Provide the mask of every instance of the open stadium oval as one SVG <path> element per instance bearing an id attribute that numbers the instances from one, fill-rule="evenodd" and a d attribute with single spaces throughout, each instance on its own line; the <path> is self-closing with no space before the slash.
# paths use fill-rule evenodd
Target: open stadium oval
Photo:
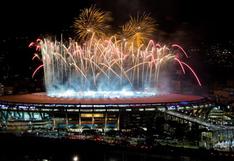
<path id="1" fill-rule="evenodd" d="M 45 93 L 33 93 L 31 94 L 1 96 L 0 101 L 1 123 L 9 128 L 9 129 L 14 127 L 20 123 L 27 128 L 30 121 L 30 126 L 39 127 L 44 127 L 50 125 L 54 127 L 71 127 L 79 125 L 94 128 L 104 129 L 108 128 L 123 129 L 128 129 L 136 126 L 145 127 L 150 126 L 157 115 L 163 111 L 168 110 L 187 109 L 197 107 L 204 107 L 208 106 L 206 98 L 194 95 L 170 94 L 157 95 L 152 97 L 132 98 L 107 98 L 89 99 L 67 98 L 48 97 Z"/>

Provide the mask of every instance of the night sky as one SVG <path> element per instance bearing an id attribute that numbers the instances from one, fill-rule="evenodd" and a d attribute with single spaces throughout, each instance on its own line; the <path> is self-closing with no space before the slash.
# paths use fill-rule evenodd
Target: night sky
<path id="1" fill-rule="evenodd" d="M 35 68 L 31 61 L 32 51 L 27 48 L 29 43 L 39 37 L 48 36 L 54 36 L 62 34 L 69 36 L 73 36 L 72 28 L 71 27 L 75 17 L 79 16 L 80 10 L 93 4 L 97 4 L 97 7 L 107 11 L 111 11 L 114 20 L 112 25 L 116 30 L 127 21 L 130 15 L 136 15 L 137 12 L 143 13 L 144 12 L 149 13 L 156 21 L 158 25 L 157 31 L 155 35 L 155 40 L 167 43 L 170 42 L 178 43 L 187 49 L 191 46 L 203 43 L 221 42 L 233 41 L 234 32 L 233 17 L 233 6 L 230 0 L 215 1 L 211 0 L 69 0 L 61 2 L 59 1 L 48 1 L 43 0 L 37 1 L 14 1 L 9 0 L 6 2 L 0 1 L 0 16 L 1 24 L 0 37 L 3 43 L 0 43 L 1 51 L 1 56 L 4 52 L 5 57 L 1 63 L 1 72 L 9 72 L 8 68 L 11 68 L 11 73 L 17 73 L 22 76 L 27 75 L 31 75 L 33 67 Z M 198 57 L 194 59 L 195 69 L 200 70 L 204 67 L 205 62 L 201 60 L 205 58 Z M 25 39 L 20 39 L 23 37 L 28 37 Z"/>
<path id="2" fill-rule="evenodd" d="M 233 18 L 231 1 L 227 0 L 218 1 L 206 0 L 149 0 L 116 0 L 112 1 L 108 0 L 74 0 L 58 2 L 40 0 L 42 1 L 34 1 L 22 2 L 12 1 L 2 2 L 0 10 L 1 26 L 1 34 L 22 33 L 52 33 L 50 34 L 63 32 L 63 30 L 71 30 L 70 27 L 71 26 L 75 16 L 78 16 L 80 9 L 90 6 L 91 4 L 95 4 L 102 9 L 111 11 L 113 14 L 115 24 L 113 25 L 119 26 L 128 20 L 129 15 L 133 15 L 139 12 L 151 13 L 151 16 L 155 18 L 159 26 L 159 30 L 167 34 L 172 34 L 180 30 L 187 31 L 192 37 L 195 36 L 199 39 L 232 39 L 233 33 L 232 31 L 234 26 L 232 22 Z"/>

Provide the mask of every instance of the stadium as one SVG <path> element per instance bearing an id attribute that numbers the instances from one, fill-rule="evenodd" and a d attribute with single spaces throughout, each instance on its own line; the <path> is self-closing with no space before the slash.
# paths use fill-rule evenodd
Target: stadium
<path id="1" fill-rule="evenodd" d="M 1 96 L 0 99 L 1 124 L 9 130 L 17 128 L 28 129 L 32 127 L 37 128 L 52 126 L 53 128 L 82 127 L 86 127 L 104 130 L 110 128 L 118 130 L 127 130 L 135 127 L 139 127 L 146 129 L 154 124 L 154 121 L 159 113 L 166 110 L 172 110 L 198 108 L 208 107 L 207 99 L 203 97 L 194 95 L 170 94 L 159 95 L 150 97 L 132 98 L 99 98 L 93 99 L 65 98 L 50 97 L 43 93 L 33 93 L 31 94 L 15 95 Z"/>
<path id="2" fill-rule="evenodd" d="M 67 40 L 52 40 L 49 38 L 38 39 L 34 42 L 29 43 L 29 47 L 36 50 L 31 60 L 37 62 L 36 67 L 32 75 L 33 80 L 43 71 L 44 79 L 45 93 L 36 93 L 20 95 L 2 96 L 0 100 L 1 119 L 2 125 L 8 129 L 51 126 L 54 128 L 63 128 L 80 126 L 105 130 L 109 128 L 113 128 L 119 130 L 140 127 L 146 129 L 152 126 L 157 115 L 160 111 L 179 109 L 188 109 L 196 107 L 205 107 L 206 102 L 204 97 L 191 95 L 173 94 L 165 93 L 170 90 L 168 83 L 171 78 L 176 75 L 172 70 L 179 67 L 180 73 L 191 75 L 200 87 L 201 83 L 196 73 L 190 65 L 186 62 L 189 57 L 183 48 L 177 44 L 164 45 L 151 39 L 155 30 L 155 26 L 154 19 L 146 15 L 130 19 L 126 24 L 122 26 L 122 34 L 118 35 L 119 32 L 107 34 L 103 29 L 107 24 L 108 14 L 94 7 L 89 7 L 91 8 L 82 10 L 79 18 L 75 20 L 74 25 L 79 41 L 71 39 Z"/>
<path id="3" fill-rule="evenodd" d="M 0 133 L 4 135 L 9 133 L 23 138 L 40 137 L 39 142 L 43 141 L 42 137 L 56 139 L 69 140 L 66 144 L 73 140 L 88 140 L 88 147 L 91 140 L 101 144 L 118 145 L 115 147 L 127 147 L 151 150 L 160 154 L 163 150 L 170 153 L 176 148 L 188 151 L 198 149 L 201 153 L 205 149 L 224 151 L 234 150 L 233 113 L 231 106 L 224 104 L 219 104 L 219 98 L 203 97 L 206 87 L 202 89 L 202 83 L 199 76 L 201 71 L 195 72 L 201 68 L 199 63 L 192 65 L 195 54 L 190 56 L 183 47 L 177 44 L 180 39 L 172 37 L 173 42 L 162 43 L 160 39 L 162 35 L 153 34 L 158 30 L 156 22 L 150 15 L 144 13 L 140 15 L 132 15 L 126 23 L 112 29 L 109 22 L 112 18 L 109 13 L 92 6 L 80 11 L 79 17 L 75 18 L 73 26 L 75 33 L 73 38 L 61 35 L 61 37 L 41 36 L 32 42 L 28 46 L 33 53 L 32 60 L 35 64 L 30 66 L 31 72 L 31 80 L 26 77 L 22 80 L 30 80 L 31 84 L 26 83 L 24 88 L 21 83 L 6 82 L 7 80 L 23 78 L 27 73 L 21 77 L 15 74 L 10 76 L 11 71 L 4 77 L 3 82 L 17 89 L 14 93 L 22 93 L 12 96 L 13 90 L 2 89 L 0 100 Z M 197 52 L 190 44 L 190 52 Z M 33 93 L 21 94 L 28 91 L 41 93 Z M 123 160 L 127 160 L 121 155 Z M 148 159 L 144 154 L 144 159 Z"/>

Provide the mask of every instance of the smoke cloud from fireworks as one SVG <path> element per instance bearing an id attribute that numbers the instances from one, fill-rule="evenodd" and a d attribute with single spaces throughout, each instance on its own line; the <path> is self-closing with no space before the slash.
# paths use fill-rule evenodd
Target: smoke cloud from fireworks
<path id="1" fill-rule="evenodd" d="M 40 69 L 44 68 L 44 79 L 47 93 L 49 96 L 62 97 L 88 98 L 105 97 L 139 97 L 152 96 L 163 92 L 159 91 L 160 83 L 164 78 L 161 79 L 161 73 L 165 73 L 166 66 L 171 64 L 171 62 L 176 62 L 185 75 L 187 71 L 191 72 L 200 87 L 201 85 L 200 81 L 194 70 L 184 61 L 189 57 L 183 48 L 177 44 L 174 44 L 170 47 L 157 43 L 151 40 L 152 33 L 156 30 L 154 27 L 155 22 L 152 18 L 146 15 L 140 16 L 133 18 L 123 26 L 123 33 L 130 33 L 123 39 L 117 34 L 111 34 L 117 36 L 107 36 L 105 28 L 109 30 L 107 23 L 110 18 L 108 14 L 92 6 L 91 8 L 83 10 L 79 18 L 76 19 L 74 24 L 77 28 L 77 33 L 83 41 L 77 42 L 71 39 L 67 42 L 45 39 L 31 43 L 28 47 L 35 47 L 36 53 L 32 59 L 40 59 L 42 63 L 37 67 L 33 73 L 33 78 Z M 136 35 L 141 37 L 136 42 Z"/>

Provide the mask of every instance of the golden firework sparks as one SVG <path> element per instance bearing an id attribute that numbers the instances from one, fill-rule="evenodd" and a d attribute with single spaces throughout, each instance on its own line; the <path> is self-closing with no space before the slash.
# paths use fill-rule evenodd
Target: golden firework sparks
<path id="1" fill-rule="evenodd" d="M 74 23 L 73 27 L 74 26 L 77 37 L 82 40 L 87 40 L 91 38 L 93 34 L 94 35 L 99 39 L 105 37 L 107 33 L 108 33 L 110 29 L 110 25 L 108 24 L 112 19 L 110 12 L 105 12 L 101 10 L 96 8 L 95 6 L 90 6 L 92 7 L 81 10 L 81 13 L 79 17 L 75 19 Z"/>
<path id="2" fill-rule="evenodd" d="M 122 27 L 122 33 L 123 35 L 126 39 L 134 44 L 134 46 L 139 47 L 150 39 L 152 38 L 153 34 L 156 30 L 156 25 L 155 20 L 148 15 L 147 14 L 143 14 L 141 17 L 138 13 L 136 17 L 133 17 L 131 16 L 129 21 L 124 25 Z"/>

